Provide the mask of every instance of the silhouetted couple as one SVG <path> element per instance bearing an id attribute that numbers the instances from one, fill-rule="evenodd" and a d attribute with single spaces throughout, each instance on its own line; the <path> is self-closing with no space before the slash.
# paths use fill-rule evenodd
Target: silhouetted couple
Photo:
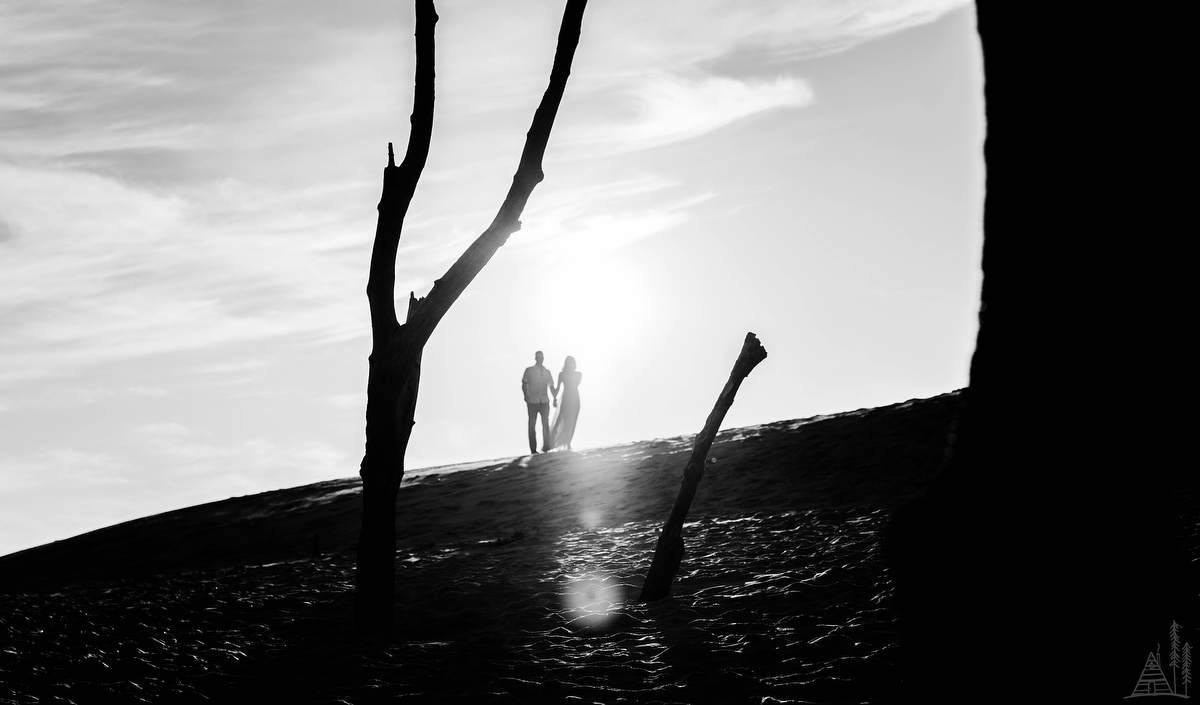
<path id="1" fill-rule="evenodd" d="M 543 440 L 542 452 L 560 448 L 570 449 L 580 407 L 578 388 L 581 380 L 581 373 L 577 371 L 575 359 L 567 355 L 556 385 L 551 372 L 543 366 L 544 355 L 538 350 L 535 354 L 535 365 L 526 368 L 522 380 L 522 391 L 527 405 L 528 419 L 528 439 L 531 453 L 537 454 L 536 433 L 536 419 L 540 414 Z M 551 429 L 549 418 L 551 397 L 557 412 Z M 559 407 L 558 392 L 562 391 L 562 403 Z"/>

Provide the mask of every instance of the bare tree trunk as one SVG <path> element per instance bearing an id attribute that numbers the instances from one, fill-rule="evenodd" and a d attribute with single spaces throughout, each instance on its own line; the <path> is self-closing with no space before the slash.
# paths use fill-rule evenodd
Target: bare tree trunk
<path id="1" fill-rule="evenodd" d="M 367 288 L 372 320 L 373 345 L 370 357 L 366 419 L 366 448 L 359 472 L 363 481 L 363 515 L 358 546 L 353 627 L 360 633 L 390 630 L 394 605 L 396 500 L 404 470 L 404 457 L 414 422 L 423 348 L 444 314 L 512 233 L 520 229 L 519 218 L 534 187 L 543 179 L 542 159 L 567 81 L 587 0 L 567 0 L 549 85 L 535 114 L 512 186 L 492 223 L 434 285 L 428 296 L 417 300 L 411 293 L 405 324 L 397 322 L 394 300 L 395 259 L 404 219 L 428 155 L 433 121 L 434 87 L 434 26 L 438 19 L 432 0 L 416 0 L 416 71 L 414 101 L 408 149 L 400 167 L 395 166 L 390 144 Z"/>
<path id="2" fill-rule="evenodd" d="M 667 597 L 685 551 L 682 535 L 683 524 L 702 477 L 707 456 L 721 423 L 732 404 L 742 381 L 768 354 L 752 332 L 748 334 L 728 380 L 696 441 L 685 470 L 680 489 L 668 519 L 660 534 L 652 563 L 645 579 L 640 597 L 640 602 L 649 602 Z"/>

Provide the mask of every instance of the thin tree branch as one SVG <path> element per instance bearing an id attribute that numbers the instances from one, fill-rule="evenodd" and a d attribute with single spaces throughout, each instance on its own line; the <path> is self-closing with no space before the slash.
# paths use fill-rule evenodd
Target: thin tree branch
<path id="1" fill-rule="evenodd" d="M 520 216 L 534 188 L 543 178 L 542 161 L 553 125 L 565 88 L 580 35 L 586 0 L 568 0 L 560 29 L 557 47 L 548 87 L 534 116 L 513 182 L 507 195 L 492 223 L 434 285 L 428 296 L 418 301 L 408 317 L 406 344 L 422 348 L 447 311 L 512 233 L 520 229 Z"/>

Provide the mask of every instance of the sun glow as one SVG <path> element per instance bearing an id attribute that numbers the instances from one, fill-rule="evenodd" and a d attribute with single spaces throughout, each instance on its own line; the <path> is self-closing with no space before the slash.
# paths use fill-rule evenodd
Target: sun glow
<path id="1" fill-rule="evenodd" d="M 543 305 L 550 325 L 545 346 L 548 366 L 557 374 L 566 355 L 574 356 L 581 371 L 592 369 L 613 371 L 618 367 L 622 353 L 636 347 L 645 323 L 647 307 L 645 289 L 628 268 L 612 255 L 598 254 L 564 259 L 548 279 Z"/>

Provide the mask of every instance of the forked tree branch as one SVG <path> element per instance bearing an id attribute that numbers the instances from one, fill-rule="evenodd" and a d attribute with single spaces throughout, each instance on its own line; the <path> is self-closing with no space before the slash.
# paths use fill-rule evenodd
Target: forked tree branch
<path id="1" fill-rule="evenodd" d="M 543 178 L 542 161 L 554 122 L 565 88 L 580 35 L 586 0 L 568 0 L 559 33 L 557 47 L 548 87 L 535 113 L 512 185 L 492 224 L 476 239 L 433 287 L 428 296 L 410 305 L 405 346 L 423 347 L 443 316 L 496 252 L 521 225 L 519 218 L 534 188 Z"/>
<path id="2" fill-rule="evenodd" d="M 560 32 L 549 86 L 536 112 L 512 186 L 493 223 L 450 268 L 425 299 L 409 298 L 405 323 L 397 322 L 395 298 L 395 261 L 403 223 L 430 149 L 434 101 L 434 26 L 438 18 L 431 0 L 416 0 L 416 78 L 408 148 L 403 162 L 397 168 L 390 144 L 367 288 L 371 312 L 373 343 L 369 364 L 366 417 L 366 448 L 361 466 L 363 510 L 357 553 L 354 617 L 355 630 L 366 633 L 391 628 L 395 596 L 396 498 L 404 472 L 404 458 L 414 423 L 423 348 L 441 318 L 512 232 L 520 228 L 519 218 L 534 187 L 543 179 L 541 164 L 579 38 L 585 0 L 568 0 Z"/>
<path id="3" fill-rule="evenodd" d="M 432 0 L 416 0 L 415 44 L 416 52 L 413 111 L 410 117 L 411 128 L 405 157 L 399 166 L 395 166 L 392 145 L 388 144 L 388 164 L 385 168 L 383 191 L 378 208 L 379 214 L 371 259 L 367 290 L 371 314 L 374 350 L 381 351 L 399 323 L 396 317 L 394 295 L 396 255 L 405 217 L 428 156 L 433 123 L 435 92 L 434 29 L 438 18 Z"/>

